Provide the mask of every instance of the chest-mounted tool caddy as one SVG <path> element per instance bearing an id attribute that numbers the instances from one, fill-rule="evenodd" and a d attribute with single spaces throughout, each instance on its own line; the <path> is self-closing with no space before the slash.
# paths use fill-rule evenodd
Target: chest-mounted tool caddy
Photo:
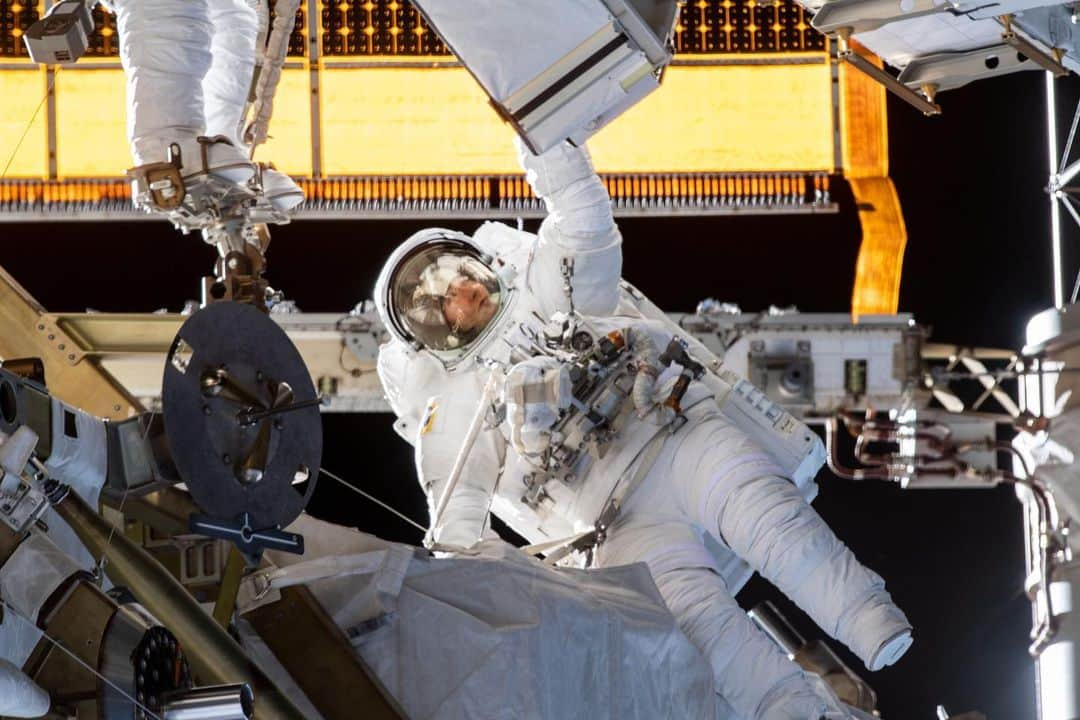
<path id="1" fill-rule="evenodd" d="M 591 321 L 573 312 L 557 312 L 538 333 L 521 328 L 521 336 L 529 340 L 515 347 L 510 360 L 516 364 L 507 393 L 507 413 L 521 413 L 526 424 L 549 408 L 554 419 L 541 450 L 530 452 L 515 434 L 523 421 L 510 422 L 511 443 L 536 469 L 526 477 L 522 502 L 536 510 L 547 495 L 543 487 L 553 479 L 570 486 L 583 479 L 594 462 L 602 459 L 631 422 L 641 422 L 668 433 L 675 433 L 685 422 L 683 402 L 692 381 L 700 380 L 706 369 L 691 358 L 678 340 L 671 340 L 663 351 L 658 351 L 657 338 L 670 338 L 665 329 L 650 323 L 621 318 L 614 323 Z M 517 368 L 525 365 L 537 371 L 530 376 L 513 379 Z M 704 397 L 700 392 L 688 400 L 693 405 Z"/>
<path id="2" fill-rule="evenodd" d="M 522 336 L 530 340 L 514 347 L 511 358 L 517 369 L 533 365 L 541 375 L 535 378 L 522 376 L 515 383 L 513 370 L 506 390 L 507 413 L 521 413 L 528 423 L 539 408 L 555 417 L 543 448 L 530 453 L 516 434 L 520 422 L 511 422 L 511 442 L 522 456 L 529 459 L 535 470 L 524 478 L 523 503 L 536 509 L 546 496 L 544 485 L 553 479 L 572 485 L 585 475 L 593 460 L 602 458 L 626 421 L 627 400 L 632 396 L 634 373 L 626 335 L 619 329 L 604 333 L 593 327 L 576 314 L 559 312 L 537 333 L 522 327 Z M 535 365 L 531 358 L 548 359 L 550 366 Z"/>

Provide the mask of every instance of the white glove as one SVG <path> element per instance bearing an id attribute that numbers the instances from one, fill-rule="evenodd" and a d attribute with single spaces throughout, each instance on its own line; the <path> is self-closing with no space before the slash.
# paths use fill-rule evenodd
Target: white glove
<path id="1" fill-rule="evenodd" d="M 506 419 L 510 427 L 511 442 L 518 453 L 525 457 L 537 456 L 546 450 L 550 443 L 550 429 L 558 420 L 562 411 L 569 407 L 572 390 L 568 369 L 556 359 L 540 356 L 523 361 L 511 368 L 504 381 L 502 400 L 506 407 Z"/>
<path id="2" fill-rule="evenodd" d="M 514 141 L 519 163 L 526 174 L 526 179 L 538 197 L 546 199 L 576 182 L 595 177 L 595 171 L 588 150 L 583 146 L 574 146 L 567 142 L 563 142 L 540 155 L 534 155 L 520 138 L 515 136 Z"/>

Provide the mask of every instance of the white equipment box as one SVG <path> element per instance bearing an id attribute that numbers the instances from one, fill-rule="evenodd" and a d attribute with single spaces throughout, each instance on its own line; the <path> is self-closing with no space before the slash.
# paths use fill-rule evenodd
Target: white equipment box
<path id="1" fill-rule="evenodd" d="M 567 139 L 579 144 L 659 86 L 661 70 L 672 60 L 669 39 L 679 11 L 674 0 L 413 0 L 425 19 L 486 91 L 499 114 L 512 124 L 534 153 L 540 153 Z"/>

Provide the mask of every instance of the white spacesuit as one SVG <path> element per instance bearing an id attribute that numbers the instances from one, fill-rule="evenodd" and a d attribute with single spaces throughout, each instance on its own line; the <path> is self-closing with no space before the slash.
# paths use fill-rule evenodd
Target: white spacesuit
<path id="1" fill-rule="evenodd" d="M 244 115 L 254 71 L 260 20 L 256 9 L 260 0 L 112 0 L 111 5 L 117 17 L 121 60 L 127 77 L 128 133 L 135 166 L 166 162 L 170 145 L 179 145 L 183 162 L 182 177 L 207 172 L 234 183 L 245 184 L 257 172 L 242 141 Z M 301 189 L 285 174 L 267 167 L 262 173 L 261 184 L 265 197 L 279 210 L 288 211 L 304 200 Z"/>
<path id="2" fill-rule="evenodd" d="M 911 627 L 876 574 L 862 566 L 804 500 L 813 487 L 796 487 L 765 452 L 725 418 L 702 382 L 690 382 L 674 403 L 660 403 L 684 377 L 675 366 L 657 367 L 656 354 L 672 337 L 662 324 L 643 318 L 621 286 L 621 240 L 606 191 L 584 150 L 564 144 L 539 157 L 521 151 L 527 178 L 550 211 L 537 236 L 488 222 L 471 237 L 447 230 L 424 230 L 406 241 L 386 263 L 376 288 L 376 303 L 393 339 L 380 349 L 379 374 L 397 419 L 395 429 L 416 448 L 416 465 L 434 517 L 431 539 L 440 546 L 471 546 L 481 537 L 489 510 L 534 544 L 575 537 L 599 525 L 606 531 L 590 554 L 597 567 L 644 561 L 681 628 L 712 665 L 717 691 L 730 707 L 727 717 L 776 720 L 850 716 L 752 624 L 732 598 L 751 573 L 740 557 L 789 595 L 828 633 L 848 645 L 873 671 L 893 662 L 911 645 Z M 604 383 L 572 363 L 570 347 L 599 348 L 613 357 L 611 380 L 588 407 L 573 397 L 575 386 Z M 470 427 L 479 427 L 457 485 L 438 513 L 437 506 Z M 576 440 L 572 428 L 557 424 L 566 416 L 592 417 L 594 429 L 577 455 L 564 452 Z M 482 427 L 470 422 L 493 383 L 501 386 L 503 415 L 489 414 Z M 568 343 L 548 352 L 553 327 L 576 317 Z M 638 370 L 619 381 L 626 366 Z"/>

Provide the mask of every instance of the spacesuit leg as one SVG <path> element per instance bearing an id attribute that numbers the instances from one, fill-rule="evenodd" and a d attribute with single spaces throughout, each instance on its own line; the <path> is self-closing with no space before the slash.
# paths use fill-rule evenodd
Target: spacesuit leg
<path id="1" fill-rule="evenodd" d="M 688 518 L 711 532 L 806 611 L 827 633 L 846 644 L 873 671 L 895 662 L 911 645 L 911 627 L 902 611 L 893 603 L 881 577 L 861 564 L 804 499 L 793 483 L 781 477 L 770 459 L 738 429 L 716 416 L 687 428 L 670 473 Z"/>
<path id="2" fill-rule="evenodd" d="M 202 82 L 212 63 L 211 47 L 212 29 L 208 0 L 115 0 L 113 4 L 117 19 L 121 59 L 127 79 L 128 133 L 135 166 L 167 161 L 170 145 L 180 146 L 183 165 L 181 172 L 185 176 L 203 171 L 203 149 L 195 139 L 206 131 Z M 254 169 L 243 154 L 230 144 L 220 143 L 205 147 L 206 170 L 229 181 L 243 183 L 252 176 Z"/>
<path id="3" fill-rule="evenodd" d="M 222 135 L 241 148 L 241 127 L 254 72 L 258 31 L 258 15 L 253 5 L 247 0 L 209 0 L 209 13 L 213 29 L 211 44 L 212 63 L 202 82 L 202 91 L 205 103 L 206 131 L 207 135 Z"/>
<path id="4" fill-rule="evenodd" d="M 785 657 L 776 644 L 758 629 L 734 600 L 697 531 L 683 522 L 663 522 L 652 525 L 635 525 L 632 517 L 627 524 L 613 527 L 606 542 L 597 549 L 598 564 L 613 565 L 642 561 L 648 565 L 659 590 L 681 629 L 711 664 L 717 691 L 741 720 L 815 720 L 838 707 L 816 693 L 801 669 Z"/>
<path id="5" fill-rule="evenodd" d="M 254 75 L 259 29 L 259 17 L 255 7 L 261 0 L 210 0 L 210 15 L 214 29 L 212 40 L 212 64 L 201 85 L 205 101 L 206 135 L 224 135 L 238 148 L 247 151 L 242 135 L 246 119 L 245 113 Z M 303 191 L 289 176 L 270 167 L 261 169 L 261 183 L 265 197 L 279 210 L 289 211 L 304 200 Z"/>
<path id="6" fill-rule="evenodd" d="M 120 44 L 120 57 L 126 73 L 128 111 L 127 128 L 135 163 L 139 165 L 164 160 L 169 142 L 201 135 L 205 127 L 201 81 L 211 65 L 210 41 L 212 32 L 206 0 L 114 0 Z"/>

